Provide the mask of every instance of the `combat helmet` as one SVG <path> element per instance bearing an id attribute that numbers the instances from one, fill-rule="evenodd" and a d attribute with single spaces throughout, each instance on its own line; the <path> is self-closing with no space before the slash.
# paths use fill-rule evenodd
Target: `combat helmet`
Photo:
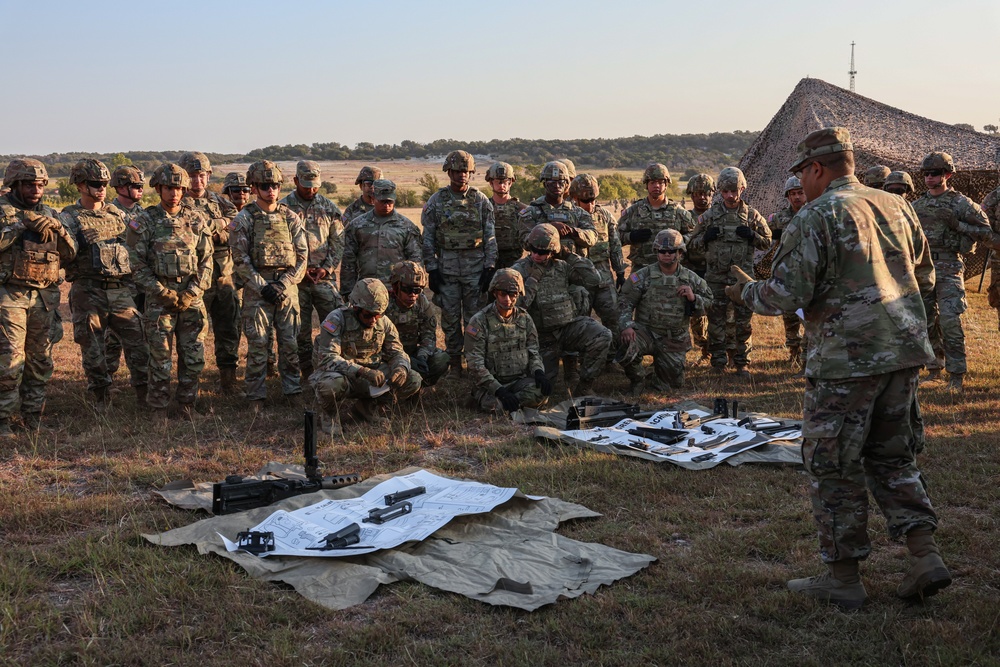
<path id="1" fill-rule="evenodd" d="M 560 158 L 556 161 L 560 162 L 566 166 L 569 178 L 572 179 L 576 177 L 577 173 L 574 162 L 567 158 Z"/>
<path id="2" fill-rule="evenodd" d="M 548 250 L 558 254 L 561 249 L 561 245 L 559 232 L 556 227 L 548 223 L 540 223 L 533 228 L 529 233 L 526 243 L 530 252 L 531 249 Z"/>
<path id="3" fill-rule="evenodd" d="M 925 157 L 921 164 L 921 171 L 927 171 L 941 169 L 948 173 L 955 173 L 955 165 L 951 155 L 944 152 L 932 152 Z"/>
<path id="4" fill-rule="evenodd" d="M 654 250 L 667 249 L 672 250 L 677 249 L 686 252 L 686 244 L 681 233 L 674 229 L 665 229 L 658 232 L 654 238 L 652 246 Z"/>
<path id="5" fill-rule="evenodd" d="M 382 178 L 383 173 L 381 169 L 377 167 L 368 166 L 364 166 L 360 171 L 357 178 L 356 177 L 355 185 L 360 185 L 366 181 L 374 181 Z"/>
<path id="6" fill-rule="evenodd" d="M 580 174 L 573 179 L 569 187 L 569 193 L 570 197 L 580 200 L 588 199 L 592 200 L 598 197 L 600 189 L 597 179 L 588 174 Z"/>
<path id="7" fill-rule="evenodd" d="M 376 278 L 363 278 L 356 283 L 349 296 L 350 305 L 374 313 L 383 314 L 387 308 L 389 301 L 388 291 L 382 281 Z"/>
<path id="8" fill-rule="evenodd" d="M 714 179 L 709 174 L 703 173 L 698 173 L 687 181 L 686 192 L 689 195 L 700 192 L 714 193 L 716 188 Z"/>
<path id="9" fill-rule="evenodd" d="M 29 158 L 19 158 L 11 161 L 6 168 L 4 175 L 3 182 L 3 187 L 11 187 L 15 182 L 22 181 L 34 182 L 37 181 L 42 181 L 43 185 L 48 183 L 48 176 L 46 168 L 43 163 L 35 159 Z"/>
<path id="10" fill-rule="evenodd" d="M 543 182 L 547 180 L 570 180 L 568 167 L 563 163 L 558 161 L 550 161 L 544 165 L 540 173 L 539 180 Z"/>
<path id="11" fill-rule="evenodd" d="M 205 172 L 212 173 L 211 163 L 205 154 L 200 152 L 186 152 L 178 159 L 178 163 L 186 172 L 192 173 Z"/>
<path id="12" fill-rule="evenodd" d="M 720 171 L 717 183 L 718 190 L 738 190 L 747 188 L 747 181 L 743 172 L 739 168 L 733 167 L 726 167 Z"/>
<path id="13" fill-rule="evenodd" d="M 164 186 L 190 188 L 191 183 L 189 174 L 178 165 L 170 163 L 165 163 L 156 168 L 153 173 L 150 180 L 150 186 L 154 188 L 158 186 Z"/>
<path id="14" fill-rule="evenodd" d="M 268 160 L 261 160 L 251 164 L 247 171 L 246 178 L 247 183 L 251 185 L 257 185 L 267 183 L 283 183 L 283 178 L 282 173 L 279 167 L 274 163 Z"/>
<path id="15" fill-rule="evenodd" d="M 390 270 L 390 284 L 394 285 L 399 284 L 418 287 L 427 287 L 429 283 L 428 273 L 421 264 L 413 261 L 402 261 L 393 264 Z"/>
<path id="16" fill-rule="evenodd" d="M 475 172 L 475 160 L 471 154 L 462 150 L 456 150 L 449 153 L 445 159 L 441 170 L 446 172 L 450 170 L 460 171 Z"/>
<path id="17" fill-rule="evenodd" d="M 891 171 L 888 167 L 881 165 L 876 165 L 866 170 L 864 174 L 863 180 L 864 186 L 881 189 L 886 179 Z"/>
<path id="18" fill-rule="evenodd" d="M 653 180 L 664 180 L 668 183 L 672 182 L 669 172 L 666 166 L 660 163 L 650 163 L 643 172 L 642 180 L 643 186 Z"/>
<path id="19" fill-rule="evenodd" d="M 78 161 L 72 168 L 70 172 L 70 183 L 77 184 L 87 181 L 99 181 L 107 184 L 111 179 L 111 175 L 105 164 L 95 159 L 89 158 Z"/>
<path id="20" fill-rule="evenodd" d="M 783 195 L 787 197 L 788 193 L 792 190 L 798 189 L 802 189 L 802 185 L 800 179 L 792 175 L 786 180 L 783 191 Z"/>
<path id="21" fill-rule="evenodd" d="M 508 178 L 516 182 L 516 177 L 513 166 L 504 162 L 496 162 L 488 168 L 485 177 L 486 181 L 507 179 Z"/>
<path id="22" fill-rule="evenodd" d="M 111 173 L 110 186 L 114 188 L 121 187 L 126 187 L 132 185 L 143 185 L 144 175 L 142 171 L 133 165 L 120 165 Z"/>
<path id="23" fill-rule="evenodd" d="M 223 191 L 233 188 L 238 188 L 245 187 L 248 185 L 245 174 L 235 171 L 228 173 L 225 177 L 223 184 Z"/>
<path id="24" fill-rule="evenodd" d="M 525 293 L 522 276 L 519 272 L 511 268 L 503 268 L 496 272 L 490 282 L 488 290 L 491 293 L 495 291 L 512 292 L 516 292 L 519 296 Z"/>
<path id="25" fill-rule="evenodd" d="M 914 192 L 913 182 L 911 176 L 906 171 L 892 171 L 886 178 L 883 187 L 886 191 L 890 185 L 901 185 L 905 187 L 908 194 Z"/>

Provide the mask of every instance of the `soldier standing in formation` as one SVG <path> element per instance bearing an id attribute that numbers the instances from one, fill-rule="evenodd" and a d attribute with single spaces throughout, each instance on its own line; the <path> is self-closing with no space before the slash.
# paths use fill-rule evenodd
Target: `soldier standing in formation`
<path id="1" fill-rule="evenodd" d="M 988 302 L 990 306 L 997 310 L 998 318 L 998 329 L 1000 329 L 1000 253 L 995 246 L 991 257 L 990 265 L 991 281 L 988 290 Z M 988 218 L 994 234 L 1000 234 L 1000 186 L 984 198 L 981 206 Z"/>
<path id="2" fill-rule="evenodd" d="M 804 309 L 809 344 L 803 422 L 803 463 L 812 480 L 810 494 L 819 534 L 820 552 L 828 573 L 787 582 L 790 590 L 849 609 L 859 608 L 868 597 L 859 573 L 859 562 L 870 554 L 868 488 L 885 517 L 891 538 L 904 538 L 915 561 L 896 591 L 899 597 L 918 600 L 934 594 L 952 582 L 933 537 L 938 522 L 915 459 L 924 444 L 917 394 L 919 368 L 934 359 L 927 333 L 924 303 L 933 299 L 934 271 L 928 244 L 910 204 L 894 195 L 861 186 L 854 174 L 854 156 L 848 129 L 836 127 L 811 132 L 798 146 L 796 163 L 790 169 L 800 180 L 809 203 L 787 227 L 769 281 L 753 282 L 745 272 L 727 292 L 733 300 L 767 316 Z"/>
<path id="3" fill-rule="evenodd" d="M 372 210 L 375 204 L 374 191 L 374 181 L 382 179 L 382 169 L 365 165 L 360 171 L 354 184 L 360 187 L 361 195 L 345 209 L 343 213 L 342 222 L 345 227 L 354 219 Z"/>
<path id="4" fill-rule="evenodd" d="M 496 162 L 487 169 L 485 178 L 493 192 L 491 201 L 494 211 L 494 226 L 498 252 L 497 268 L 507 268 L 524 255 L 518 214 L 527 207 L 515 197 L 510 197 L 510 190 L 516 179 L 513 167 L 505 162 Z"/>
<path id="5" fill-rule="evenodd" d="M 542 407 L 553 389 L 551 382 L 545 373 L 539 347 L 539 338 L 534 322 L 525 310 L 516 305 L 518 298 L 524 294 L 523 276 L 512 268 L 499 269 L 491 280 L 489 291 L 495 300 L 473 316 L 465 330 L 465 347 L 469 373 L 475 385 L 473 400 L 480 409 L 487 412 L 512 412 L 524 407 Z"/>
<path id="6" fill-rule="evenodd" d="M 692 217 L 696 222 L 709 208 L 716 190 L 714 179 L 709 174 L 699 173 L 689 179 L 685 190 L 693 203 Z M 708 321 L 705 312 L 695 313 L 690 317 L 691 333 L 693 341 L 693 345 L 701 350 L 701 356 L 699 362 L 711 358 L 707 330 Z M 707 269 L 703 250 L 697 252 L 692 248 L 688 248 L 683 258 L 685 266 L 695 272 L 699 277 L 704 278 Z"/>
<path id="7" fill-rule="evenodd" d="M 934 298 L 928 304 L 927 318 L 931 343 L 936 359 L 926 367 L 931 372 L 925 381 L 940 379 L 942 365 L 949 372 L 948 389 L 962 392 L 964 375 L 967 369 L 965 341 L 962 316 L 967 308 L 964 283 L 964 261 L 961 254 L 973 252 L 976 241 L 990 243 L 992 234 L 987 216 L 978 205 L 951 187 L 948 182 L 955 171 L 954 162 L 948 153 L 934 152 L 924 158 L 921 167 L 927 191 L 912 204 L 928 241 L 935 272 Z"/>
<path id="8" fill-rule="evenodd" d="M 176 398 L 183 416 L 192 417 L 198 393 L 199 377 L 204 367 L 204 336 L 207 326 L 203 295 L 210 285 L 213 270 L 212 221 L 202 212 L 182 205 L 182 199 L 191 182 L 187 172 L 176 164 L 163 164 L 154 171 L 150 183 L 160 197 L 160 203 L 147 209 L 128 225 L 128 241 L 134 281 L 146 294 L 144 315 L 146 339 L 149 349 L 149 376 L 147 402 L 157 418 L 164 419 L 169 401 L 169 388 L 172 365 L 171 350 L 176 349 L 178 361 Z"/>
<path id="9" fill-rule="evenodd" d="M 143 172 L 133 165 L 123 165 L 116 168 L 111 174 L 110 187 L 114 188 L 117 195 L 111 203 L 123 213 L 126 226 L 119 237 L 124 244 L 127 233 L 127 224 L 136 218 L 144 211 L 141 202 L 145 186 Z M 109 375 L 113 378 L 119 368 L 123 354 L 122 343 L 112 327 L 106 327 L 105 332 L 105 356 Z M 121 279 L 127 283 L 136 309 L 141 314 L 144 309 L 144 293 L 136 287 L 131 273 Z"/>
<path id="10" fill-rule="evenodd" d="M 772 243 L 776 246 L 780 244 L 785 228 L 806 202 L 805 196 L 799 181 L 795 176 L 790 176 L 786 181 L 784 188 L 784 196 L 789 204 L 769 217 L 767 223 L 772 236 Z M 804 367 L 805 359 L 805 353 L 802 343 L 802 323 L 797 313 L 783 313 L 782 317 L 785 333 L 785 345 L 789 352 L 789 361 Z"/>
<path id="11" fill-rule="evenodd" d="M 449 184 L 431 195 L 424 207 L 421 220 L 423 227 L 423 263 L 428 272 L 430 287 L 435 295 L 435 301 L 442 311 L 442 327 L 452 368 L 461 372 L 464 341 L 462 333 L 464 325 L 480 308 L 497 263 L 497 245 L 495 237 L 493 207 L 488 198 L 476 188 L 470 186 L 471 177 L 475 172 L 475 160 L 468 152 L 458 150 L 447 154 L 443 167 L 449 178 Z"/>
<path id="12" fill-rule="evenodd" d="M 60 213 L 60 219 L 69 234 L 77 241 L 78 251 L 74 260 L 65 264 L 66 279 L 72 283 L 69 296 L 75 342 L 80 346 L 82 363 L 87 379 L 88 390 L 92 393 L 97 411 L 103 411 L 110 401 L 111 374 L 106 356 L 106 331 L 112 331 L 122 342 L 133 388 L 140 406 L 145 404 L 148 386 L 148 348 L 143 335 L 141 318 L 132 296 L 131 267 L 128 249 L 123 240 L 126 225 L 125 214 L 113 204 L 105 204 L 107 188 L 111 175 L 104 164 L 97 160 L 85 159 L 75 164 L 70 173 L 70 181 L 78 188 L 80 199 Z"/>
<path id="13" fill-rule="evenodd" d="M 647 265 L 658 263 L 658 259 L 651 242 L 658 231 L 665 229 L 674 229 L 680 232 L 686 243 L 694 229 L 695 225 L 690 213 L 676 202 L 669 199 L 666 194 L 667 186 L 672 181 L 667 167 L 663 164 L 652 163 L 644 170 L 642 181 L 647 190 L 647 197 L 628 207 L 619 221 L 618 227 L 622 245 L 630 246 L 629 259 L 631 263 L 631 271 L 635 272 Z"/>
<path id="14" fill-rule="evenodd" d="M 392 266 L 390 277 L 389 304 L 384 314 L 396 327 L 402 345 L 410 360 L 411 367 L 421 375 L 422 385 L 433 386 L 449 370 L 450 358 L 447 352 L 437 348 L 438 315 L 432 301 L 422 292 L 428 287 L 428 276 L 426 270 L 418 263 L 411 261 L 403 261 Z"/>
<path id="15" fill-rule="evenodd" d="M 246 183 L 246 178 L 244 173 L 234 171 L 227 174 L 224 180 L 222 191 L 224 196 L 233 204 L 237 212 L 241 211 L 250 201 L 251 187 Z"/>
<path id="16" fill-rule="evenodd" d="M 229 240 L 237 277 L 244 286 L 242 314 L 243 332 L 247 339 L 246 394 L 255 409 L 261 409 L 266 398 L 266 381 L 269 332 L 273 326 L 277 339 L 282 392 L 287 398 L 301 394 L 301 385 L 298 350 L 298 333 L 300 325 L 298 286 L 305 274 L 308 257 L 308 244 L 302 222 L 298 215 L 278 200 L 283 176 L 279 168 L 271 161 L 263 160 L 251 164 L 246 177 L 256 199 L 241 210 L 231 224 Z"/>
<path id="17" fill-rule="evenodd" d="M 297 162 L 294 191 L 280 201 L 299 216 L 304 225 L 308 248 L 308 262 L 304 278 L 298 286 L 298 294 L 300 313 L 300 324 L 298 338 L 298 353 L 302 383 L 306 382 L 312 371 L 312 323 L 315 310 L 318 322 L 322 322 L 328 313 L 343 304 L 337 284 L 337 277 L 343 254 L 343 228 L 339 206 L 317 192 L 322 183 L 320 167 L 316 162 L 306 160 Z"/>
<path id="18" fill-rule="evenodd" d="M 862 180 L 864 185 L 875 189 L 883 189 L 885 182 L 891 171 L 888 167 L 881 165 L 875 165 L 866 170 Z"/>
<path id="19" fill-rule="evenodd" d="M 900 196 L 906 199 L 910 198 L 914 192 L 913 182 L 909 174 L 903 171 L 892 171 L 886 178 L 883 188 L 886 191 Z"/>

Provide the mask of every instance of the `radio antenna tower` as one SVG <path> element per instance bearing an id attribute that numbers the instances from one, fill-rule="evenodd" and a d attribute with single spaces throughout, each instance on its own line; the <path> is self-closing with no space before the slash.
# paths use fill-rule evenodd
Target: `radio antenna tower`
<path id="1" fill-rule="evenodd" d="M 855 92 L 855 76 L 857 72 L 855 68 L 854 51 L 855 43 L 856 42 L 852 41 L 851 46 L 851 57 L 849 74 L 850 76 L 850 90 L 852 93 Z"/>

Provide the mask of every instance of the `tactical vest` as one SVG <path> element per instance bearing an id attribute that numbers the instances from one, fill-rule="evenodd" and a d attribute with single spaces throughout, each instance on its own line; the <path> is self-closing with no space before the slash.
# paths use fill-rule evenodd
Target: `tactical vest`
<path id="1" fill-rule="evenodd" d="M 679 206 L 674 202 L 668 199 L 666 204 L 658 209 L 654 209 L 648 204 L 648 200 L 641 200 L 635 207 L 635 213 L 629 220 L 629 232 L 639 229 L 651 229 L 653 239 L 658 232 L 667 229 L 675 229 L 684 236 L 689 234 L 691 230 L 683 228 L 679 221 Z M 641 267 L 657 263 L 658 259 L 651 240 L 638 244 L 632 244 L 629 254 L 629 258 L 633 265 L 637 264 Z"/>
<path id="2" fill-rule="evenodd" d="M 377 367 L 381 361 L 381 353 L 385 338 L 385 325 L 380 320 L 370 329 L 365 329 L 355 315 L 351 307 L 342 307 L 344 327 L 341 337 L 341 357 L 367 367 Z M 370 334 L 366 340 L 366 331 Z"/>
<path id="3" fill-rule="evenodd" d="M 564 326 L 574 319 L 575 313 L 575 307 L 572 298 L 569 293 L 566 278 L 566 270 L 562 270 L 558 264 L 552 263 L 545 271 L 537 286 L 537 290 L 532 305 L 537 318 L 536 323 L 538 331 L 549 331 Z"/>
<path id="4" fill-rule="evenodd" d="M 390 305 L 386 315 L 396 327 L 401 342 L 407 354 L 415 353 L 420 341 L 420 332 L 421 316 L 420 297 L 411 309 L 404 310 L 395 302 L 395 298 L 390 294 Z"/>
<path id="5" fill-rule="evenodd" d="M 294 267 L 296 262 L 296 254 L 287 220 L 288 206 L 279 203 L 275 211 L 268 214 L 255 204 L 247 207 L 252 221 L 252 244 L 250 254 L 254 267 L 259 270 L 272 269 L 289 269 Z"/>
<path id="6" fill-rule="evenodd" d="M 528 315 L 521 311 L 516 311 L 512 322 L 504 322 L 492 313 L 485 318 L 487 329 L 487 344 L 486 367 L 498 382 L 506 384 L 524 376 L 528 367 L 529 357 L 527 343 Z"/>
<path id="7" fill-rule="evenodd" d="M 635 321 L 647 327 L 655 333 L 660 335 L 664 335 L 675 329 L 684 327 L 685 303 L 686 299 L 677 295 L 677 289 L 683 284 L 676 274 L 668 276 L 663 274 L 658 270 L 648 272 L 647 288 L 636 308 Z"/>
<path id="8" fill-rule="evenodd" d="M 9 249 L 9 260 L 4 260 L 4 282 L 39 288 L 47 287 L 58 282 L 59 278 L 60 258 L 58 252 L 58 237 L 49 243 L 41 243 L 41 236 L 36 232 L 25 230 Z M 0 211 L 5 222 L 5 226 L 23 217 L 23 213 L 9 204 L 0 204 Z"/>
<path id="9" fill-rule="evenodd" d="M 201 231 L 197 228 L 184 216 L 168 216 L 161 206 L 150 207 L 147 212 L 152 223 L 152 240 L 150 245 L 153 256 L 150 265 L 157 278 L 186 278 L 197 275 L 199 266 L 197 247 Z"/>
<path id="10" fill-rule="evenodd" d="M 913 206 L 918 215 L 919 221 L 927 238 L 931 252 L 965 253 L 974 251 L 975 241 L 968 236 L 952 229 L 949 225 L 957 223 L 957 215 L 952 207 L 955 198 L 947 192 L 937 197 L 932 197 L 926 194 L 914 202 Z"/>
<path id="11" fill-rule="evenodd" d="M 449 190 L 438 198 L 438 219 L 435 238 L 439 249 L 456 251 L 480 248 L 483 244 L 483 226 L 477 199 L 474 195 L 478 193 L 476 189 L 470 187 L 462 198 Z"/>
<path id="12" fill-rule="evenodd" d="M 545 206 L 545 207 L 533 205 L 540 211 L 546 222 L 556 222 L 568 225 L 575 228 L 578 226 L 575 216 L 571 213 L 571 209 L 560 207 Z M 587 254 L 577 247 L 575 241 L 570 237 L 562 237 L 560 240 L 562 251 L 584 256 Z"/>
<path id="13" fill-rule="evenodd" d="M 336 220 L 326 209 L 318 194 L 307 207 L 301 199 L 288 196 L 284 201 L 292 211 L 298 214 L 302 218 L 308 245 L 308 268 L 316 268 L 321 266 L 326 259 L 329 251 L 328 241 L 331 234 L 336 234 Z M 287 203 L 294 200 L 295 206 Z"/>
<path id="14" fill-rule="evenodd" d="M 710 243 L 706 249 L 706 261 L 709 271 L 716 273 L 727 273 L 732 265 L 738 266 L 748 272 L 752 272 L 754 249 L 750 244 L 750 240 L 739 237 L 736 233 L 737 227 L 748 224 L 749 216 L 749 208 L 745 205 L 741 205 L 737 210 L 725 209 L 723 215 L 710 221 L 707 226 L 720 228 L 722 232 L 718 238 Z"/>
<path id="15" fill-rule="evenodd" d="M 508 202 L 501 204 L 494 204 L 495 235 L 498 251 L 518 251 L 522 249 L 518 219 L 520 211 L 518 206 L 519 202 L 516 198 L 511 198 Z"/>
<path id="16" fill-rule="evenodd" d="M 210 197 L 206 191 L 206 195 L 200 198 L 188 197 L 184 198 L 183 204 L 194 210 L 202 212 L 210 218 L 210 222 L 212 226 L 211 232 L 214 233 L 220 220 L 228 222 L 219 203 Z M 228 244 L 224 244 L 216 246 L 213 239 L 213 253 L 229 253 L 230 251 Z"/>
<path id="17" fill-rule="evenodd" d="M 118 226 L 114 223 L 123 221 L 108 210 L 94 211 L 81 208 L 69 214 L 74 216 L 81 232 L 88 229 L 98 229 L 101 240 L 89 245 L 80 233 L 77 240 L 80 250 L 74 263 L 67 267 L 67 279 L 75 279 L 75 274 L 95 276 L 106 278 L 119 278 L 131 274 L 128 249 L 119 236 L 112 235 L 111 230 Z"/>
<path id="18" fill-rule="evenodd" d="M 611 215 L 602 208 L 597 207 L 592 215 L 596 232 L 598 236 L 598 242 L 588 248 L 587 255 L 596 266 L 610 261 L 609 227 L 607 218 Z"/>

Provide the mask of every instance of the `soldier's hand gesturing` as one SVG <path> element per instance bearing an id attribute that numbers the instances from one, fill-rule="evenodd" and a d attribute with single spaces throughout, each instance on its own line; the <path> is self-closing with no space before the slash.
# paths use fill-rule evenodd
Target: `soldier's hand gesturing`
<path id="1" fill-rule="evenodd" d="M 373 369 L 365 367 L 361 367 L 358 372 L 358 376 L 368 381 L 371 385 L 379 387 L 384 385 L 385 381 L 385 375 L 377 369 Z"/>
<path id="2" fill-rule="evenodd" d="M 401 388 L 406 383 L 408 376 L 407 370 L 403 366 L 398 366 L 391 371 L 390 382 L 394 387 Z"/>
<path id="3" fill-rule="evenodd" d="M 693 290 L 690 285 L 683 285 L 677 288 L 677 295 L 686 299 L 689 301 L 695 301 L 695 296 Z"/>

